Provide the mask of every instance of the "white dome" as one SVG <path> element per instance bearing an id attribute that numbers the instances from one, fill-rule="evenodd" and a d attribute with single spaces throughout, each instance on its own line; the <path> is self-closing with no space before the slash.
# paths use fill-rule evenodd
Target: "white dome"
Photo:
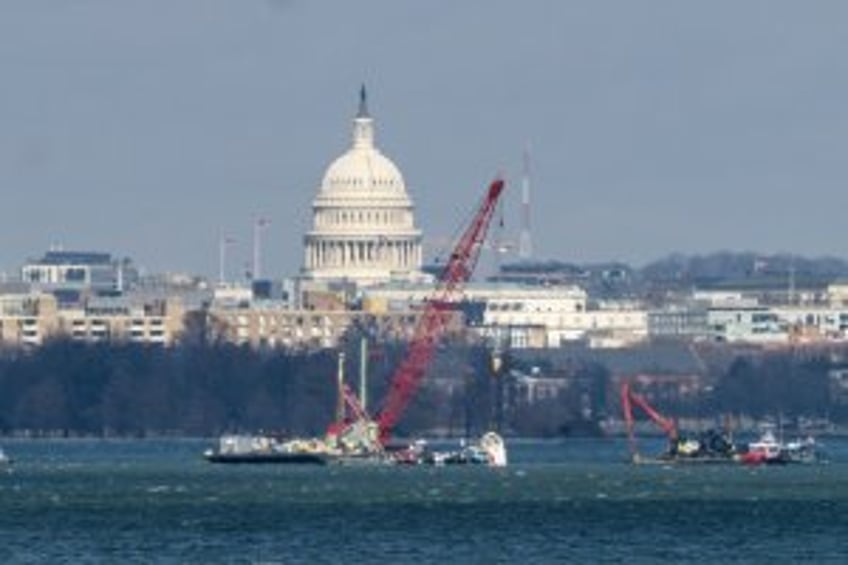
<path id="1" fill-rule="evenodd" d="M 321 191 L 324 195 L 343 198 L 359 193 L 365 196 L 377 196 L 376 191 L 382 196 L 406 196 L 406 191 L 403 177 L 396 165 L 372 145 L 360 146 L 355 146 L 334 161 L 327 169 L 321 185 Z"/>
<path id="2" fill-rule="evenodd" d="M 313 226 L 305 235 L 304 277 L 315 280 L 346 280 L 366 285 L 395 280 L 415 281 L 427 279 L 420 269 L 422 260 L 421 231 L 415 226 L 413 203 L 407 193 L 403 177 L 396 165 L 375 146 L 373 121 L 367 111 L 364 86 L 360 94 L 360 109 L 354 120 L 352 146 L 327 168 L 313 205 Z"/>

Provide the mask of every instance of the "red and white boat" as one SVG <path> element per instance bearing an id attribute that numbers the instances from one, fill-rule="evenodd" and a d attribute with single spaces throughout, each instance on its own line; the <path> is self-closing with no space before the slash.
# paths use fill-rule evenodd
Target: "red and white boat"
<path id="1" fill-rule="evenodd" d="M 763 430 L 761 437 L 757 441 L 749 443 L 747 452 L 741 454 L 741 462 L 748 464 L 778 464 L 787 462 L 783 457 L 784 450 L 783 445 L 776 439 L 773 428 L 768 427 Z"/>
<path id="2" fill-rule="evenodd" d="M 747 451 L 740 454 L 740 461 L 747 464 L 778 464 L 801 463 L 813 463 L 821 461 L 822 457 L 817 447 L 815 440 L 811 437 L 801 440 L 797 440 L 785 443 L 777 439 L 772 426 L 765 426 L 761 436 L 757 441 L 749 443 Z"/>

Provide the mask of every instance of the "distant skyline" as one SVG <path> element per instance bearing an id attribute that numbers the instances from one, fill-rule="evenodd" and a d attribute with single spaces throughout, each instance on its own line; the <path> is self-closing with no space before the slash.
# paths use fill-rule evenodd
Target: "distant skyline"
<path id="1" fill-rule="evenodd" d="M 507 176 L 506 237 L 517 240 L 520 223 L 520 178 L 523 148 L 531 145 L 533 250 L 536 258 L 572 261 L 621 260 L 639 264 L 676 252 L 705 253 L 726 249 L 848 257 L 841 231 L 848 202 L 848 34 L 848 4 L 837 0 L 804 2 L 774 0 L 685 3 L 668 0 L 591 2 L 476 0 L 461 3 L 400 1 L 312 2 L 293 0 L 88 0 L 79 2 L 11 0 L 0 6 L 0 272 L 13 273 L 27 257 L 39 256 L 52 244 L 129 256 L 148 271 L 189 271 L 217 277 L 220 234 L 236 239 L 228 251 L 228 276 L 235 277 L 252 259 L 252 222 L 258 217 L 271 219 L 263 235 L 263 273 L 275 277 L 295 274 L 302 264 L 303 234 L 311 222 L 311 203 L 327 165 L 348 147 L 360 84 L 366 83 L 379 146 L 402 170 L 427 244 L 453 234 L 468 216 L 489 180 L 501 170 Z"/>

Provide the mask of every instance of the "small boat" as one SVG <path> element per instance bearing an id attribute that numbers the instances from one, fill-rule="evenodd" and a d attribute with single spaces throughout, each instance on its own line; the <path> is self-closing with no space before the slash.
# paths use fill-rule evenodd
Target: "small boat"
<path id="1" fill-rule="evenodd" d="M 823 458 L 822 454 L 815 440 L 811 435 L 805 438 L 787 442 L 784 449 L 786 458 L 789 463 L 812 463 L 821 462 Z"/>
<path id="2" fill-rule="evenodd" d="M 12 463 L 12 459 L 8 456 L 5 453 L 1 447 L 0 449 L 0 466 L 10 465 Z"/>
<path id="3" fill-rule="evenodd" d="M 809 437 L 784 443 L 777 439 L 772 426 L 764 426 L 760 437 L 757 441 L 749 443 L 747 451 L 740 455 L 741 461 L 748 464 L 769 464 L 814 463 L 820 461 L 821 457 L 814 438 Z"/>
<path id="4" fill-rule="evenodd" d="M 783 456 L 783 447 L 777 440 L 771 427 L 766 427 L 757 441 L 749 443 L 747 451 L 741 454 L 741 462 L 748 464 L 783 464 L 787 462 Z"/>

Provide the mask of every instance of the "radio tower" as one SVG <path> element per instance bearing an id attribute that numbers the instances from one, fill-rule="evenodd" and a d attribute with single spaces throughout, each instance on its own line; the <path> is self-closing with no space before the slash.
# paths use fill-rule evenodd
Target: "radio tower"
<path id="1" fill-rule="evenodd" d="M 522 182 L 521 227 L 520 231 L 518 255 L 520 259 L 527 260 L 531 258 L 533 253 L 530 229 L 530 152 L 528 144 L 523 153 Z"/>
<path id="2" fill-rule="evenodd" d="M 259 280 L 262 278 L 261 267 L 261 236 L 263 231 L 269 226 L 270 222 L 267 218 L 259 217 L 255 219 L 253 227 L 253 253 L 252 276 L 252 280 Z"/>

